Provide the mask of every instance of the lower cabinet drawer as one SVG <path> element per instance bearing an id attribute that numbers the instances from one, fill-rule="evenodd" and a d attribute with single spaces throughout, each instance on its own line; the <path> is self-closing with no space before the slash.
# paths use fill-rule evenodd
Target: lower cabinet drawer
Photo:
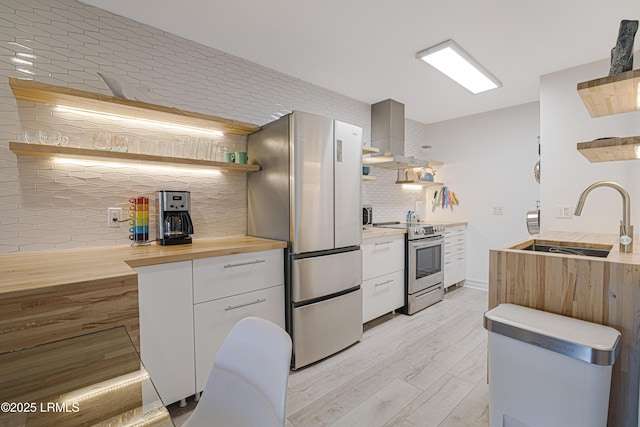
<path id="1" fill-rule="evenodd" d="M 283 249 L 270 250 L 199 259 L 193 260 L 193 293 L 194 303 L 200 303 L 278 285 L 284 283 L 284 270 Z"/>
<path id="2" fill-rule="evenodd" d="M 367 322 L 403 306 L 404 304 L 404 271 L 400 270 L 395 272 L 364 281 L 362 286 L 363 292 L 363 323 Z"/>
<path id="3" fill-rule="evenodd" d="M 270 320 L 285 329 L 284 311 L 284 285 L 277 286 L 194 305 L 196 385 L 196 391 L 201 392 L 204 388 L 219 348 L 230 330 L 237 322 L 246 317 L 253 316 Z"/>
<path id="4" fill-rule="evenodd" d="M 394 235 L 376 238 L 366 239 L 362 243 L 363 263 L 363 279 L 365 280 L 404 268 L 405 256 L 405 239 L 404 235 Z"/>
<path id="5" fill-rule="evenodd" d="M 449 258 L 456 258 L 462 256 L 464 256 L 465 250 L 465 245 L 463 244 L 458 244 L 447 247 L 445 245 L 445 251 L 444 255 L 446 260 Z"/>
<path id="6" fill-rule="evenodd" d="M 357 289 L 347 293 L 327 299 L 293 308 L 291 315 L 293 327 L 293 349 L 292 366 L 294 370 L 327 357 L 357 342 L 362 338 L 363 328 L 360 322 L 362 315 L 362 289 Z"/>

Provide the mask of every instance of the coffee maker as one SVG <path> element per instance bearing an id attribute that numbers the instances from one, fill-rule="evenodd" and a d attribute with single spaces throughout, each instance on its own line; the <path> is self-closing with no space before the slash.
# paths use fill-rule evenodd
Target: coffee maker
<path id="1" fill-rule="evenodd" d="M 191 234 L 193 234 L 193 224 L 191 220 L 189 212 L 190 208 L 190 192 L 186 191 L 158 191 L 157 196 L 157 210 L 158 214 L 157 229 L 157 236 L 156 241 L 161 245 L 167 245 L 188 244 L 192 243 Z"/>

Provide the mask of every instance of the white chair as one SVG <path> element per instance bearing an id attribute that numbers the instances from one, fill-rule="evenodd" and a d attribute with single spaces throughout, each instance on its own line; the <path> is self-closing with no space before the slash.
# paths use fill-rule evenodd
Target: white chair
<path id="1" fill-rule="evenodd" d="M 284 330 L 272 322 L 255 317 L 247 317 L 236 324 L 226 337 L 217 355 L 202 395 L 196 408 L 183 427 L 219 426 L 224 427 L 284 427 L 286 394 L 292 346 L 290 337 Z"/>

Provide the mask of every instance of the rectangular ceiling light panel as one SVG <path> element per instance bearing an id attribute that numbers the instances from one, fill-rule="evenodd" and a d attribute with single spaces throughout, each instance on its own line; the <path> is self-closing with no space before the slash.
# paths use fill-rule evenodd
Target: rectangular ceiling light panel
<path id="1" fill-rule="evenodd" d="M 474 94 L 476 94 L 500 87 L 502 83 L 452 40 L 448 40 L 433 47 L 421 51 L 416 54 L 416 58 L 421 59 L 429 64 L 461 85 Z"/>

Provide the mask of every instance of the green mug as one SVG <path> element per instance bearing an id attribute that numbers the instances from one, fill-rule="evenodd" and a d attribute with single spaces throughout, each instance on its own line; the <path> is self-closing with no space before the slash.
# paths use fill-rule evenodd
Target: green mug
<path id="1" fill-rule="evenodd" d="M 224 153 L 224 161 L 227 162 L 234 162 L 235 160 L 235 153 L 231 152 L 232 153 L 226 152 L 228 153 Z"/>
<path id="2" fill-rule="evenodd" d="M 248 160 L 247 152 L 235 152 L 235 163 L 242 164 L 246 164 Z"/>

